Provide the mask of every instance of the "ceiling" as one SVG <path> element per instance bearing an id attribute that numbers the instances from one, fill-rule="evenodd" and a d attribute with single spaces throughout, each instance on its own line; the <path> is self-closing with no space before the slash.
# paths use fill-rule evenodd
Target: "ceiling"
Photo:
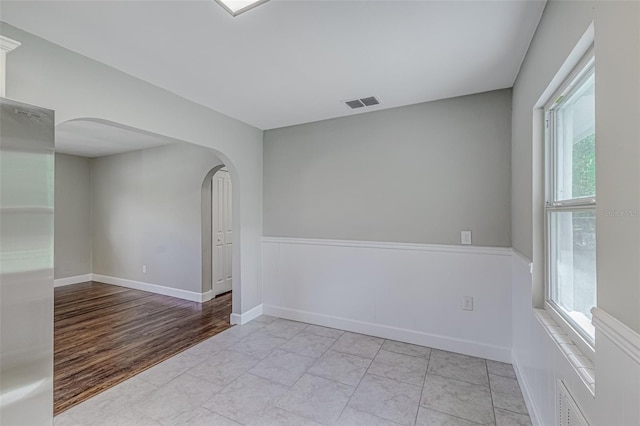
<path id="1" fill-rule="evenodd" d="M 504 88 L 512 86 L 544 8 L 545 0 L 460 1 L 334 0 L 272 0 L 234 18 L 213 0 L 185 1 L 8 1 L 2 0 L 1 20 L 261 129 L 269 129 L 370 111 Z M 341 101 L 375 95 L 382 103 L 377 106 L 351 110 Z"/>
<path id="2" fill-rule="evenodd" d="M 83 120 L 75 120 L 63 123 L 56 127 L 55 142 L 55 150 L 59 153 L 75 155 L 84 157 L 93 158 L 151 148 L 176 143 L 172 139 L 123 128 L 110 124 L 95 121 Z"/>

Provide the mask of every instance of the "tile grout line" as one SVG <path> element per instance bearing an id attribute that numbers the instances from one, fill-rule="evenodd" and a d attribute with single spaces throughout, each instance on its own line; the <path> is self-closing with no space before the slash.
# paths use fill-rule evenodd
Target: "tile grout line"
<path id="1" fill-rule="evenodd" d="M 494 416 L 494 424 L 498 425 L 497 424 L 496 408 L 494 403 L 493 396 L 493 391 L 492 391 L 490 375 L 488 369 L 488 364 L 486 360 L 485 361 L 485 366 L 487 374 L 487 378 L 489 383 L 489 389 L 492 407 L 492 409 Z"/>
<path id="2" fill-rule="evenodd" d="M 284 384 L 290 391 L 306 373 L 314 377 L 319 377 L 307 372 L 311 368 L 316 364 L 314 363 L 306 369 L 294 383 L 288 386 Z M 302 329 L 295 335 L 285 343 L 284 343 L 275 349 L 280 349 L 286 352 L 295 354 L 300 356 L 304 356 L 298 354 L 281 349 L 283 345 L 289 342 L 299 335 L 303 333 L 311 324 L 303 323 L 308 325 Z M 275 405 L 276 404 L 271 404 L 272 407 L 282 410 L 288 413 L 308 420 L 312 421 L 314 420 L 299 415 L 279 406 Z M 333 340 L 334 341 L 319 357 L 315 359 L 316 363 L 326 352 L 328 352 L 332 346 L 336 343 L 339 337 Z M 311 333 L 307 333 L 307 334 L 318 337 L 328 337 L 326 336 L 321 336 Z M 252 374 L 251 372 L 247 374 Z M 344 335 L 344 330 L 343 333 Z M 274 402 L 276 401 L 271 401 Z"/>
<path id="3" fill-rule="evenodd" d="M 290 391 L 302 378 L 306 373 L 314 377 L 319 377 L 312 374 L 307 371 L 312 368 L 315 363 L 315 361 L 312 365 L 307 368 L 293 384 L 288 387 Z M 314 421 L 313 420 L 301 415 L 299 415 L 277 405 L 273 405 L 274 407 L 282 410 L 295 416 L 298 416 L 307 420 Z M 335 339 L 334 343 L 320 355 L 321 356 L 316 359 L 316 363 L 326 352 L 328 352 L 333 345 L 339 339 Z M 316 336 L 318 335 L 311 333 L 307 333 Z M 308 326 L 303 329 L 304 331 Z M 302 332 L 302 331 L 296 335 L 296 336 Z M 317 336 L 319 337 L 323 337 L 325 336 Z"/>
<path id="4" fill-rule="evenodd" d="M 384 376 L 379 376 L 373 373 L 369 373 L 369 370 L 375 359 L 382 350 L 396 354 L 408 356 L 419 359 L 425 359 L 419 356 L 410 355 L 394 351 L 389 351 L 383 348 L 384 344 L 390 339 L 382 339 L 382 343 L 375 354 L 357 385 L 353 386 L 349 385 L 355 389 L 349 399 L 341 411 L 337 418 L 338 421 L 347 407 L 360 384 L 366 375 L 367 374 L 371 374 L 375 376 L 385 378 Z M 418 404 L 415 423 L 417 420 L 417 415 L 419 411 L 421 398 L 428 369 L 428 365 L 432 354 L 433 348 L 422 346 L 429 349 L 429 356 L 427 359 L 427 371 L 425 371 L 425 376 L 423 380 L 423 384 L 421 390 L 421 395 Z M 336 329 L 343 332 L 341 336 L 335 339 L 333 344 L 326 349 L 316 361 L 320 360 L 327 352 L 331 351 L 336 342 L 349 331 Z M 309 372 L 313 365 L 308 368 L 294 384 L 290 386 L 291 389 L 300 378 L 306 374 L 345 385 L 344 383 L 337 381 L 325 378 L 321 376 L 317 376 Z M 371 413 L 366 413 L 382 420 L 389 420 Z M 334 350 L 334 352 L 350 355 L 350 354 L 343 352 Z M 296 414 L 285 409 L 277 407 L 292 414 Z M 353 354 L 351 355 L 358 356 L 364 359 L 369 359 L 358 355 Z M 303 328 L 296 336 L 305 331 Z M 413 385 L 413 384 L 401 381 L 398 382 Z M 369 335 L 363 334 L 363 336 L 374 337 Z M 318 336 L 322 338 L 327 336 Z M 355 334 L 362 334 L 360 333 L 352 333 Z M 314 335 L 313 333 L 307 333 Z"/>
<path id="5" fill-rule="evenodd" d="M 490 386 L 486 386 L 478 384 L 455 378 L 453 378 L 428 371 L 428 366 L 427 368 L 427 373 L 425 377 L 425 386 L 426 384 L 426 377 L 430 374 L 434 376 L 441 377 L 450 380 L 457 381 L 475 386 L 488 387 L 491 394 Z M 474 424 L 480 424 L 469 419 L 445 412 L 439 410 L 434 408 L 425 406 L 424 408 L 452 417 Z M 482 358 L 478 358 L 485 361 L 485 369 L 487 373 L 487 379 L 489 375 L 486 361 L 488 360 Z M 434 350 L 437 350 L 432 348 L 429 357 L 429 364 Z M 492 410 L 494 409 L 492 399 Z M 495 419 L 495 410 L 494 412 L 494 421 Z M 424 406 L 419 405 L 419 408 Z M 424 385 L 423 390 L 424 392 Z M 417 416 L 416 421 L 417 423 Z"/>
<path id="6" fill-rule="evenodd" d="M 241 424 L 234 420 L 222 414 L 216 412 L 208 408 L 201 405 L 200 404 L 199 408 L 202 408 L 212 413 L 222 417 L 231 421 L 231 422 Z M 194 418 L 190 418 L 191 421 Z"/>
<path id="7" fill-rule="evenodd" d="M 500 409 L 502 411 L 506 411 L 518 415 L 527 416 L 530 420 L 530 416 L 528 412 L 524 413 L 505 408 L 500 407 L 496 407 L 493 401 L 493 393 L 490 385 L 489 387 L 491 395 L 493 411 L 494 411 L 494 418 L 497 422 L 496 409 Z M 490 375 L 493 375 L 499 377 L 504 378 L 515 381 L 517 385 L 520 392 L 522 392 L 519 383 L 517 379 L 512 377 L 499 374 L 491 373 L 488 372 L 488 362 L 487 364 L 487 370 L 489 378 L 489 383 L 491 383 Z"/>
<path id="8" fill-rule="evenodd" d="M 343 334 L 344 336 L 344 331 L 338 338 L 334 339 L 334 341 L 328 348 L 323 351 L 321 355 L 317 358 L 316 357 L 316 362 L 322 358 L 333 346 L 339 339 Z M 318 337 L 328 337 L 326 336 L 319 336 L 312 333 L 307 332 L 308 335 L 310 335 Z M 306 369 L 304 373 L 307 373 L 309 369 L 313 367 L 313 365 Z M 307 326 L 303 331 L 306 330 Z"/>
<path id="9" fill-rule="evenodd" d="M 433 408 L 427 407 L 422 407 L 429 410 L 446 415 L 446 416 L 451 417 L 462 420 L 462 421 L 470 423 L 474 425 L 482 425 L 482 424 L 457 415 L 452 414 L 441 411 Z M 488 425 L 491 426 L 495 426 L 495 424 L 493 425 Z"/>
<path id="10" fill-rule="evenodd" d="M 210 360 L 209 355 L 217 355 L 224 351 L 227 351 L 246 356 L 249 356 L 243 353 L 230 349 L 230 347 L 242 341 L 252 335 L 252 334 L 268 325 L 261 322 L 258 322 L 264 326 L 257 328 L 246 335 L 239 338 L 235 341 L 231 343 L 217 352 L 211 353 L 204 357 L 204 360 L 196 365 L 193 366 L 189 369 L 178 376 L 176 378 L 186 374 L 188 374 L 206 381 L 215 385 L 222 386 L 220 390 L 216 392 L 214 396 L 220 393 L 230 385 L 235 382 L 240 376 L 237 377 L 230 382 L 225 385 L 221 385 L 203 377 L 193 375 L 189 371 L 193 368 L 202 364 Z M 198 406 L 223 417 L 228 418 L 222 414 L 207 408 L 203 405 L 211 399 L 211 398 L 199 405 Z M 247 369 L 245 373 L 249 374 L 248 370 L 254 367 L 253 366 Z M 242 327 L 242 325 L 234 325 L 234 327 Z M 207 339 L 207 340 L 215 338 L 217 335 Z M 261 361 L 257 361 L 255 365 Z"/>
<path id="11" fill-rule="evenodd" d="M 507 412 L 519 415 L 524 416 L 530 417 L 528 413 L 524 414 L 526 413 L 519 412 L 504 408 L 498 407 L 496 408 L 499 409 L 502 411 L 507 411 Z"/>
<path id="12" fill-rule="evenodd" d="M 277 350 L 281 350 L 281 346 L 292 340 L 308 327 L 308 323 L 304 328 L 300 329 L 297 333 L 285 342 L 273 348 L 273 350 L 265 357 L 261 359 L 255 364 L 231 382 L 223 387 L 220 391 L 216 392 L 216 395 L 224 391 L 229 386 L 240 378 L 243 374 L 248 374 L 260 379 L 264 379 L 283 386 L 289 389 L 291 389 L 300 378 L 299 378 L 291 385 L 283 384 L 267 378 L 262 377 L 250 372 L 251 369 L 264 360 Z M 254 333 L 273 323 L 275 320 L 253 331 L 246 336 L 240 339 L 233 344 L 240 342 Z M 207 408 L 201 404 L 200 407 L 228 419 L 233 422 L 237 423 L 236 421 L 222 414 Z M 293 415 L 297 415 L 285 409 L 272 404 L 274 402 L 272 399 L 270 406 L 276 408 L 280 409 Z M 282 350 L 285 352 L 292 353 L 287 351 Z M 206 400 L 203 404 L 207 402 Z"/>
<path id="13" fill-rule="evenodd" d="M 320 377 L 308 372 L 315 364 L 317 362 L 326 354 L 337 341 L 340 338 L 336 338 L 332 344 L 317 358 L 315 358 L 315 362 L 304 371 L 300 376 L 293 384 L 288 387 L 292 388 L 306 373 L 315 377 Z M 304 323 L 308 325 L 304 328 L 297 334 L 289 340 L 288 339 L 287 343 L 292 340 L 308 328 L 312 324 Z M 307 334 L 318 337 L 326 337 L 324 336 L 319 336 L 312 333 L 307 333 Z M 284 342 L 279 348 L 285 344 Z M 296 355 L 303 356 L 303 355 L 296 354 Z M 288 353 L 289 351 L 284 350 Z M 312 356 L 308 358 L 313 358 Z M 292 353 L 294 352 L 289 352 Z M 294 414 L 296 413 L 291 413 Z"/>
<path id="14" fill-rule="evenodd" d="M 433 350 L 434 349 L 430 348 L 429 355 L 426 368 L 422 386 L 419 399 L 418 402 L 418 406 L 415 417 L 414 421 L 414 425 L 416 425 L 420 410 L 421 406 L 421 403 L 423 395 L 427 377 L 429 369 L 429 366 Z"/>
<path id="15" fill-rule="evenodd" d="M 371 361 L 358 383 L 354 388 L 354 390 L 350 397 L 338 416 L 337 419 L 340 419 L 344 411 L 350 403 L 351 400 L 353 396 L 354 396 L 362 381 L 368 372 L 375 359 L 379 353 L 381 349 L 384 344 L 388 339 L 382 339 L 382 342 Z M 370 413 L 367 413 L 376 417 L 381 418 Z M 371 337 L 375 337 L 373 336 L 368 336 Z M 384 419 L 387 420 L 389 419 Z"/>
<path id="16" fill-rule="evenodd" d="M 443 378 L 456 381 L 461 382 L 472 385 L 476 386 L 489 387 L 491 386 L 487 385 L 484 385 L 455 378 L 432 372 L 428 374 L 430 374 Z"/>
<path id="17" fill-rule="evenodd" d="M 208 402 L 216 396 L 222 392 L 229 386 L 237 381 L 242 374 L 237 377 L 226 385 L 219 385 L 223 387 L 216 392 L 212 397 L 203 402 L 197 407 L 205 409 L 215 414 L 223 417 L 228 419 L 233 422 L 236 421 L 228 417 L 223 414 L 208 408 L 203 405 Z M 202 377 L 194 376 L 213 384 L 217 384 Z M 247 370 L 244 374 L 250 374 Z M 186 372 L 182 374 L 190 374 Z"/>
<path id="18" fill-rule="evenodd" d="M 248 371 L 255 367 L 255 365 L 252 367 L 246 371 L 246 374 L 251 374 L 252 376 L 268 380 L 274 383 L 280 384 L 290 390 L 294 387 L 306 372 L 306 370 L 297 380 L 290 385 L 286 385 L 267 378 L 259 376 Z M 307 326 L 301 329 L 294 336 L 289 339 L 284 343 L 275 347 L 272 352 L 263 359 L 267 359 L 272 353 L 278 349 L 288 353 L 295 353 L 283 350 L 285 349 L 281 349 L 283 345 L 285 345 L 294 339 L 308 327 L 310 327 L 308 323 Z M 270 401 L 269 406 L 275 408 L 279 409 L 295 416 L 298 415 L 274 404 L 275 400 L 279 398 L 279 396 Z M 275 320 L 270 322 L 267 326 L 272 324 Z M 260 360 L 256 365 L 263 361 Z M 228 419 L 234 421 L 236 420 L 230 419 Z"/>

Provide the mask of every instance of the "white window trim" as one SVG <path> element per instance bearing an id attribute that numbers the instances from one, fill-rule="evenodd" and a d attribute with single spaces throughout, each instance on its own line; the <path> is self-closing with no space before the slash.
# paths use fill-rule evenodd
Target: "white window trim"
<path id="1" fill-rule="evenodd" d="M 553 93 L 543 107 L 544 111 L 550 110 L 560 98 L 565 96 L 571 92 L 574 87 L 582 82 L 578 77 L 587 73 L 591 67 L 590 62 L 595 63 L 595 50 L 593 46 L 591 46 L 576 65 L 575 65 L 570 73 L 562 81 L 557 89 Z"/>
<path id="2" fill-rule="evenodd" d="M 593 44 L 543 106 L 545 129 L 544 133 L 545 139 L 544 176 L 545 180 L 544 231 L 544 261 L 545 298 L 544 307 L 549 315 L 583 354 L 593 361 L 595 357 L 595 343 L 588 339 L 580 329 L 558 309 L 550 297 L 551 293 L 549 235 L 550 228 L 549 223 L 549 211 L 558 211 L 562 210 L 573 211 L 580 208 L 592 209 L 596 207 L 596 199 L 590 197 L 580 198 L 557 202 L 550 205 L 548 201 L 556 198 L 551 194 L 555 190 L 553 180 L 556 172 L 549 174 L 548 170 L 554 167 L 553 161 L 554 147 L 550 146 L 552 139 L 549 134 L 553 127 L 549 115 L 550 110 L 566 96 L 571 94 L 575 88 L 583 83 L 583 76 L 587 75 L 595 65 L 595 54 Z"/>

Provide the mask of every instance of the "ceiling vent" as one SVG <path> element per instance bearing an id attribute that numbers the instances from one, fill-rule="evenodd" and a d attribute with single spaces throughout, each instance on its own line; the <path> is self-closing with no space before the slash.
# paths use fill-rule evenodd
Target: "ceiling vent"
<path id="1" fill-rule="evenodd" d="M 359 100 L 355 99 L 357 100 L 353 100 L 347 101 L 345 102 L 347 106 L 348 106 L 352 109 L 360 108 L 365 106 L 364 103 Z"/>
<path id="2" fill-rule="evenodd" d="M 372 97 L 368 97 L 364 98 L 345 101 L 345 104 L 352 109 L 356 109 L 359 108 L 372 106 L 380 104 L 379 100 L 375 97 L 371 96 Z"/>
<path id="3" fill-rule="evenodd" d="M 366 106 L 370 106 L 377 105 L 380 103 L 374 96 L 370 97 L 360 99 L 360 101 Z"/>

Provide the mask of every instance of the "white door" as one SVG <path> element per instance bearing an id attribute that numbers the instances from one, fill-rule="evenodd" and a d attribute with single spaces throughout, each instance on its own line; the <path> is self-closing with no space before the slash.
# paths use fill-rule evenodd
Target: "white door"
<path id="1" fill-rule="evenodd" d="M 213 248 L 212 252 L 213 256 L 212 262 L 213 292 L 215 296 L 232 290 L 232 192 L 229 172 L 223 169 L 214 174 L 212 181 L 212 212 Z"/>

